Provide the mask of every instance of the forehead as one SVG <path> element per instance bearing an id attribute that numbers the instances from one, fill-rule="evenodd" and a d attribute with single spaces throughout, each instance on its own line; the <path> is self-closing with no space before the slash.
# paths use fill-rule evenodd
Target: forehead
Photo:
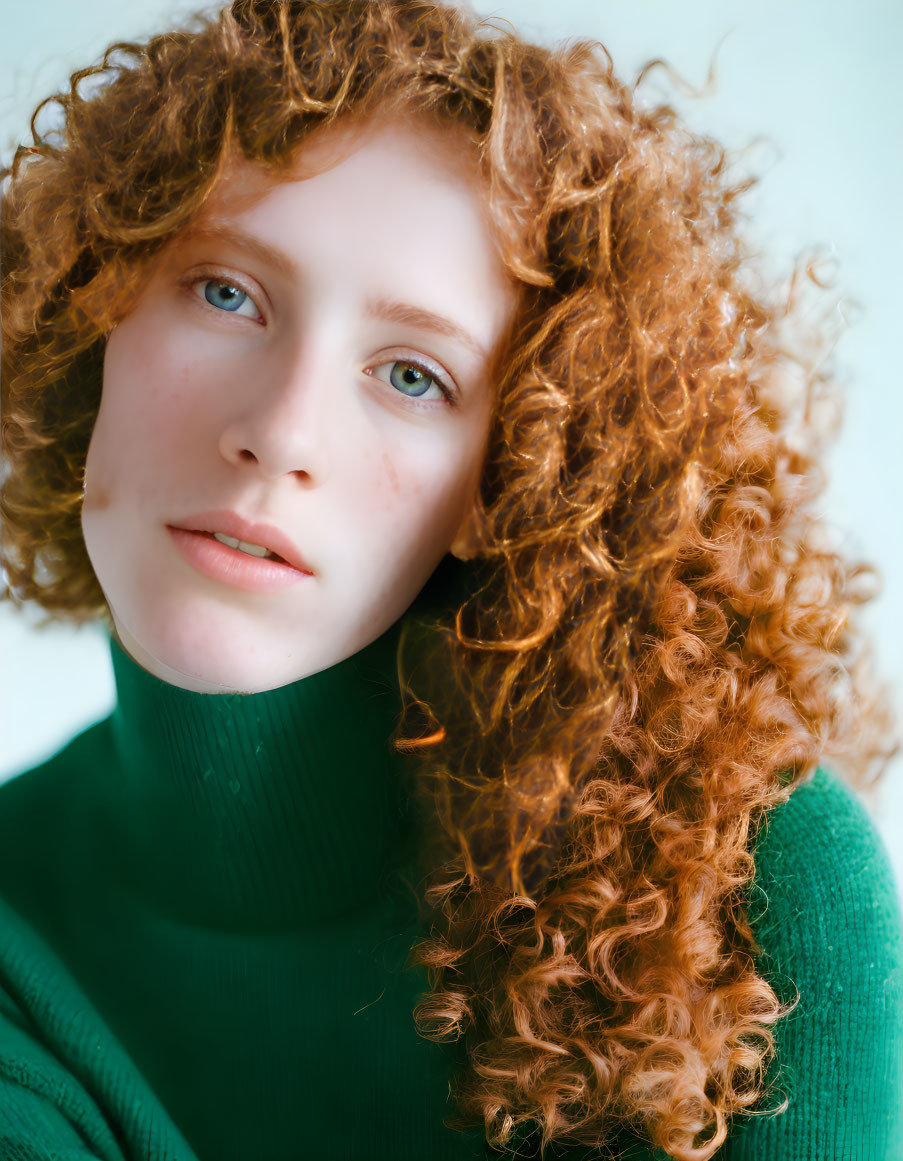
<path id="1" fill-rule="evenodd" d="M 287 163 L 276 168 L 248 159 L 236 151 L 227 155 L 216 182 L 197 219 L 241 215 L 277 187 L 287 182 L 300 182 L 332 173 L 341 166 L 343 171 L 362 174 L 377 161 L 403 165 L 405 160 L 416 156 L 421 168 L 428 169 L 436 183 L 465 189 L 484 201 L 485 186 L 479 167 L 479 150 L 476 140 L 462 127 L 437 124 L 425 116 L 411 114 L 342 123 L 317 129 L 304 140 Z"/>

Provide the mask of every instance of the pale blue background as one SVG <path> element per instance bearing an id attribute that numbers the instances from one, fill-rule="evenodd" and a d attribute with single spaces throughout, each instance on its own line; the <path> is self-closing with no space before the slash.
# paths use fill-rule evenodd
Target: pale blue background
<path id="1" fill-rule="evenodd" d="M 702 88 L 717 47 L 717 75 L 713 96 L 679 102 L 693 128 L 716 135 L 736 149 L 764 138 L 750 158 L 765 180 L 748 200 L 754 239 L 781 269 L 804 247 L 819 245 L 835 256 L 848 306 L 840 308 L 856 322 L 841 341 L 838 354 L 850 373 L 846 426 L 831 460 L 832 482 L 823 507 L 848 549 L 878 563 L 886 586 L 866 618 L 875 631 L 881 669 L 895 684 L 897 709 L 903 716 L 903 631 L 900 626 L 903 582 L 896 481 L 903 431 L 898 349 L 901 309 L 903 146 L 900 127 L 903 91 L 898 59 L 903 27 L 903 6 L 896 0 L 760 0 L 756 5 L 735 0 L 564 0 L 491 4 L 479 1 L 477 10 L 511 20 L 525 36 L 547 41 L 585 35 L 605 42 L 623 79 L 631 79 L 645 60 L 664 55 L 691 85 Z M 34 632 L 25 617 L 0 608 L 1 779 L 54 752 L 72 733 L 109 712 L 113 694 L 109 658 L 104 639 L 94 627 Z M 33 4 L 0 0 L 0 148 L 6 153 L 23 136 L 33 106 L 113 40 L 140 37 L 163 28 L 198 6 L 171 0 L 38 0 Z M 898 758 L 871 808 L 903 882 L 903 766 Z"/>

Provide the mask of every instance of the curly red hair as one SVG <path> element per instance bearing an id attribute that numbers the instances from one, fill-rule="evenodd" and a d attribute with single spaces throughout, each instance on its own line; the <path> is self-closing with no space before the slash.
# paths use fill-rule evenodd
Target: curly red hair
<path id="1" fill-rule="evenodd" d="M 828 757 L 851 782 L 864 788 L 893 747 L 889 714 L 869 678 L 869 658 L 850 619 L 870 571 L 826 545 L 812 502 L 823 488 L 820 459 L 825 438 L 807 404 L 837 395 L 832 379 L 792 336 L 793 311 L 752 284 L 735 205 L 742 188 L 716 143 L 691 135 L 668 107 L 645 108 L 596 44 L 541 48 L 466 13 L 414 0 L 236 0 L 218 16 L 140 44 L 116 44 L 57 97 L 65 124 L 15 154 L 3 197 L 3 446 L 8 468 L 0 497 L 7 600 L 36 602 L 54 619 L 110 619 L 80 533 L 81 477 L 99 401 L 104 340 L 132 303 L 137 272 L 197 216 L 232 149 L 281 174 L 309 132 L 340 119 L 407 111 L 465 128 L 477 143 L 487 199 L 508 269 L 521 285 L 522 301 L 495 385 L 497 399 L 477 509 L 471 591 L 439 616 L 408 617 L 399 652 L 405 708 L 395 745 L 410 754 L 424 808 L 431 934 L 412 955 L 429 969 L 430 991 L 416 1012 L 424 1036 L 467 1039 L 469 1065 L 458 1086 L 459 1124 L 483 1123 L 493 1144 L 510 1145 L 531 1125 L 542 1137 L 601 1145 L 628 1122 L 680 1161 L 706 1161 L 724 1140 L 731 1120 L 763 1097 L 775 1022 L 788 1010 L 757 971 L 747 904 L 756 834 L 768 815 Z M 793 383 L 805 391 L 806 414 L 795 417 Z"/>

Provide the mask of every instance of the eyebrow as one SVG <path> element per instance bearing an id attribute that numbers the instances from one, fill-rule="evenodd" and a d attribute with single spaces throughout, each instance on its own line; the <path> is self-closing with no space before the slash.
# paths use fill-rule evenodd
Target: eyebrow
<path id="1" fill-rule="evenodd" d="M 384 297 L 367 301 L 366 312 L 368 317 L 399 323 L 447 337 L 466 347 L 480 360 L 487 360 L 487 350 L 463 327 L 444 316 L 414 305 Z M 222 241 L 257 258 L 290 280 L 298 281 L 300 274 L 294 262 L 281 250 L 253 236 L 214 221 L 192 225 L 184 236 L 185 241 L 204 240 Z"/>
<path id="2" fill-rule="evenodd" d="M 464 329 L 444 316 L 406 303 L 382 298 L 367 302 L 367 314 L 372 317 L 411 326 L 447 337 L 465 346 L 480 359 L 484 360 L 488 357 L 485 348 Z"/>
<path id="3" fill-rule="evenodd" d="M 285 277 L 294 280 L 298 279 L 299 272 L 291 259 L 280 250 L 251 235 L 236 230 L 226 225 L 212 222 L 195 224 L 188 228 L 184 236 L 185 241 L 203 241 L 207 240 L 224 242 L 257 258 L 274 268 Z"/>

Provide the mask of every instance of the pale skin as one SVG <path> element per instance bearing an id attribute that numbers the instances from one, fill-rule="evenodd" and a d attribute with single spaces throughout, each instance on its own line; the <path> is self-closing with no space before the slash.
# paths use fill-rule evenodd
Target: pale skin
<path id="1" fill-rule="evenodd" d="M 491 363 L 513 316 L 517 293 L 493 239 L 473 148 L 463 132 L 396 120 L 363 127 L 331 129 L 306 142 L 286 183 L 244 160 L 231 162 L 197 222 L 154 265 L 135 305 L 107 340 L 101 405 L 87 456 L 82 524 L 85 542 L 122 645 L 142 666 L 171 684 L 201 693 L 256 692 L 279 687 L 338 663 L 374 641 L 404 613 L 447 551 L 467 556 L 473 503 L 482 470 L 492 408 Z M 298 548 L 314 573 L 278 592 L 246 592 L 201 574 L 175 547 L 167 526 L 208 509 L 227 509 L 280 528 Z"/>

